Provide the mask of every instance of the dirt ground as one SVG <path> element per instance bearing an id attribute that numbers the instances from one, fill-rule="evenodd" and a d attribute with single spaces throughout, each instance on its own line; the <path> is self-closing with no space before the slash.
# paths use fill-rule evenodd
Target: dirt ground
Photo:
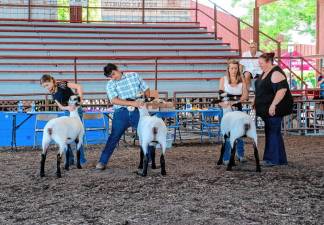
<path id="1" fill-rule="evenodd" d="M 40 179 L 39 172 L 40 152 L 29 148 L 20 149 L 15 152 L 5 149 L 0 150 L 0 224 L 125 224 L 182 224 L 186 225 L 199 224 L 324 224 L 324 176 L 324 137 L 286 136 L 285 140 L 289 162 L 289 166 L 280 166 L 268 168 L 262 168 L 262 173 L 256 173 L 251 144 L 246 144 L 247 163 L 238 165 L 230 172 L 225 171 L 225 166 L 216 166 L 216 161 L 220 151 L 220 145 L 192 143 L 174 147 L 166 155 L 167 176 L 163 177 L 159 174 L 159 170 L 149 170 L 148 176 L 144 178 L 135 174 L 139 158 L 138 149 L 133 147 L 123 145 L 114 153 L 107 170 L 100 172 L 95 171 L 94 167 L 103 146 L 99 145 L 87 148 L 88 164 L 80 171 L 73 166 L 69 171 L 63 171 L 62 178 L 57 179 L 55 175 L 56 151 L 50 151 L 46 163 L 46 177 Z M 260 137 L 260 153 L 263 154 L 263 144 L 264 138 Z"/>

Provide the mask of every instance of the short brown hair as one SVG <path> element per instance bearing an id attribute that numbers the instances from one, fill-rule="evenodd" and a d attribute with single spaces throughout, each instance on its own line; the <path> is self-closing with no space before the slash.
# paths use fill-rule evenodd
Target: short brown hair
<path id="1" fill-rule="evenodd" d="M 261 58 L 262 58 L 267 62 L 271 61 L 271 62 L 273 65 L 275 53 L 273 52 L 269 52 L 271 53 L 264 53 L 258 57 Z"/>
<path id="2" fill-rule="evenodd" d="M 55 84 L 55 81 L 56 83 L 55 78 L 48 74 L 45 74 L 41 77 L 40 82 L 41 85 L 46 82 L 51 82 L 52 80 Z"/>

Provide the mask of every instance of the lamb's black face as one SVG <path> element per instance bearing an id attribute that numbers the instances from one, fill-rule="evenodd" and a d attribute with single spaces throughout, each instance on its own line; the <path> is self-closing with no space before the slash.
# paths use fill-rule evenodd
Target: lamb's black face
<path id="1" fill-rule="evenodd" d="M 71 97 L 70 95 L 69 101 L 69 105 L 78 106 L 80 105 L 80 100 L 81 102 L 80 96 L 76 95 L 72 95 Z"/>

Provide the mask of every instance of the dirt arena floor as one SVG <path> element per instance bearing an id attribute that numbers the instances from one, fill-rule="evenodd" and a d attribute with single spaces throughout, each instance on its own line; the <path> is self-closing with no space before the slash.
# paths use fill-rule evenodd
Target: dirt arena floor
<path id="1" fill-rule="evenodd" d="M 102 146 L 93 146 L 87 150 L 88 163 L 81 171 L 73 167 L 68 171 L 63 171 L 62 178 L 57 179 L 55 175 L 55 151 L 49 152 L 46 167 L 46 177 L 40 179 L 39 171 L 40 152 L 29 148 L 20 149 L 14 153 L 4 148 L 0 152 L 0 224 L 96 224 L 136 224 L 140 225 L 153 224 L 181 224 L 185 225 L 208 224 L 315 224 L 324 224 L 324 137 L 287 136 L 285 140 L 290 165 L 267 168 L 262 168 L 262 173 L 256 173 L 254 164 L 251 144 L 246 144 L 248 163 L 237 165 L 232 172 L 225 171 L 225 166 L 216 166 L 216 159 L 219 154 L 220 146 L 208 144 L 186 144 L 172 148 L 166 155 L 167 176 L 163 177 L 159 174 L 159 170 L 150 170 L 147 177 L 143 178 L 135 174 L 139 156 L 137 148 L 121 146 L 114 154 L 107 170 L 100 172 L 93 170 Z M 260 151 L 262 156 L 264 138 L 260 137 Z"/>

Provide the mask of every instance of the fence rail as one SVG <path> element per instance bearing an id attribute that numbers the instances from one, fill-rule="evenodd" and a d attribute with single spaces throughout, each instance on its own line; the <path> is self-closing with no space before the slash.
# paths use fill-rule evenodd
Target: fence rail
<path id="1" fill-rule="evenodd" d="M 52 1 L 44 1 L 40 2 L 35 0 L 29 0 L 24 4 L 19 2 L 1 3 L 0 6 L 0 20 L 9 21 L 27 21 L 31 22 L 35 21 L 42 22 L 74 22 L 73 14 L 79 17 L 77 22 L 85 22 L 89 23 L 94 22 L 134 23 L 170 23 L 174 22 L 185 23 L 192 23 L 190 20 L 190 13 L 191 11 L 195 12 L 195 8 L 189 7 L 189 1 L 185 0 L 179 0 L 172 3 L 166 0 L 162 0 L 156 1 L 156 4 L 152 4 L 152 1 L 144 0 L 114 1 L 100 1 L 100 6 L 89 4 L 88 0 L 86 5 L 74 5 L 53 3 Z M 111 4 L 113 3 L 120 3 L 118 4 Z"/>

